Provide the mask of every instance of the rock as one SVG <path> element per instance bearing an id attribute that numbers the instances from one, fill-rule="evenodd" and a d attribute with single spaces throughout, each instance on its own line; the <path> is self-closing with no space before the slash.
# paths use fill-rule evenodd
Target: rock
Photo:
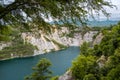
<path id="1" fill-rule="evenodd" d="M 93 45 L 99 44 L 103 38 L 103 34 L 101 33 L 99 33 L 96 37 L 93 43 Z"/>
<path id="2" fill-rule="evenodd" d="M 78 46 L 82 45 L 84 41 L 89 42 L 93 41 L 92 37 L 93 39 L 93 37 L 96 33 L 96 31 L 90 31 L 85 34 L 84 33 L 83 37 L 81 33 L 77 31 L 77 33 L 75 33 L 74 32 L 73 37 L 70 37 L 66 35 L 68 34 L 72 34 L 67 27 L 61 27 L 61 29 L 56 28 L 58 27 L 53 27 L 53 31 L 52 29 L 53 33 L 52 31 L 51 34 L 47 34 L 41 30 L 37 31 L 33 32 L 35 33 L 25 32 L 21 33 L 21 37 L 23 40 L 24 44 L 29 44 L 29 43 L 36 47 L 36 50 L 34 50 L 34 55 L 32 56 L 42 54 L 47 52 L 60 50 L 66 47 L 71 46 Z M 1 42 L 0 45 L 0 50 L 1 50 L 6 47 L 10 46 L 11 45 L 10 41 L 9 43 L 5 43 Z M 11 57 L 13 56 L 11 53 Z M 25 56 L 27 55 L 22 55 Z"/>
<path id="3" fill-rule="evenodd" d="M 73 79 L 72 74 L 70 70 L 68 70 L 65 74 L 59 77 L 58 80 L 74 80 L 74 77 Z"/>
<path id="4" fill-rule="evenodd" d="M 104 55 L 102 55 L 97 61 L 98 64 L 101 69 L 105 64 L 106 60 L 106 59 Z"/>
<path id="5" fill-rule="evenodd" d="M 6 47 L 10 46 L 12 44 L 9 42 L 5 43 L 0 43 L 0 50 L 1 50 Z"/>
<path id="6" fill-rule="evenodd" d="M 95 31 L 90 31 L 86 33 L 83 37 L 83 38 L 82 40 L 82 36 L 80 32 L 74 34 L 74 37 L 69 37 L 65 35 L 68 34 L 69 34 L 69 30 L 65 27 L 60 28 L 62 29 L 57 29 L 55 26 L 54 29 L 52 33 L 50 34 L 45 34 L 44 32 L 40 31 L 39 32 L 40 36 L 38 37 L 37 38 L 34 34 L 27 32 L 29 33 L 22 33 L 21 37 L 23 38 L 24 42 L 29 43 L 33 44 L 31 45 L 37 46 L 38 50 L 35 51 L 34 55 L 36 55 L 45 53 L 45 50 L 53 50 L 53 49 L 57 51 L 58 50 L 63 49 L 59 47 L 61 46 L 55 44 L 52 40 L 54 40 L 59 43 L 65 46 L 79 46 L 83 44 L 81 43 L 85 42 L 83 41 L 90 42 L 94 40 L 92 39 L 95 34 L 97 34 L 97 32 Z M 64 36 L 60 36 L 64 34 L 65 34 Z"/>

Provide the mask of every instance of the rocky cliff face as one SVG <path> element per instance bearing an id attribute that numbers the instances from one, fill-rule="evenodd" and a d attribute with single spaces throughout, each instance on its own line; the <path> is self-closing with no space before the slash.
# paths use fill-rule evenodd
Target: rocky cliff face
<path id="1" fill-rule="evenodd" d="M 96 37 L 94 41 L 93 40 L 93 45 L 101 44 L 99 43 L 102 41 L 103 37 L 104 37 L 102 33 L 99 33 Z"/>
<path id="2" fill-rule="evenodd" d="M 80 32 L 74 33 L 69 33 L 69 31 L 66 27 L 62 27 L 60 30 L 55 28 L 54 27 L 54 32 L 53 30 L 52 34 L 47 34 L 41 31 L 37 32 L 41 35 L 38 37 L 37 38 L 34 34 L 28 33 L 22 33 L 21 36 L 23 38 L 25 45 L 26 43 L 30 43 L 35 46 L 36 46 L 38 50 L 36 50 L 34 51 L 34 55 L 42 54 L 47 52 L 59 50 L 66 47 L 71 46 L 80 46 L 84 41 L 89 42 L 93 41 L 92 37 L 93 39 L 93 36 L 98 32 L 96 31 L 90 31 L 85 34 L 84 34 L 83 38 Z M 74 37 L 67 36 L 67 34 L 72 34 L 73 36 Z"/>
<path id="3" fill-rule="evenodd" d="M 72 77 L 72 73 L 69 69 L 67 72 L 58 78 L 58 80 L 76 80 Z"/>
<path id="4" fill-rule="evenodd" d="M 75 31 L 70 32 L 70 30 L 66 27 L 62 27 L 58 29 L 57 27 L 52 27 L 54 28 L 51 28 L 52 33 L 46 33 L 40 30 L 39 31 L 37 30 L 38 31 L 33 31 L 34 33 L 29 32 L 25 32 L 18 35 L 18 37 L 15 37 L 13 41 L 9 42 L 1 42 L 0 45 L 0 60 L 2 60 L 6 59 L 6 55 L 8 60 L 10 58 L 20 57 L 24 57 L 37 55 L 45 53 L 52 51 L 56 51 L 59 50 L 64 49 L 70 46 L 80 46 L 84 41 L 88 42 L 92 42 L 93 41 L 93 37 L 96 33 L 97 35 L 97 31 L 90 31 L 86 33 L 83 36 L 79 29 L 81 28 L 76 28 Z M 21 49 L 24 49 L 22 53 L 21 50 Z M 5 48 L 6 47 L 8 48 Z M 17 50 L 19 51 L 16 51 Z"/>

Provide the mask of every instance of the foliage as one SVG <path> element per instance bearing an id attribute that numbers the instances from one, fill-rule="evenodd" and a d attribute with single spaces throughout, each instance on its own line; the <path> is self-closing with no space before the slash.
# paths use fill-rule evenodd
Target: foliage
<path id="1" fill-rule="evenodd" d="M 87 76 L 86 74 L 83 80 L 97 80 L 94 76 L 93 74 L 88 74 Z"/>
<path id="2" fill-rule="evenodd" d="M 55 76 L 50 79 L 51 80 L 58 80 L 58 76 Z"/>
<path id="3" fill-rule="evenodd" d="M 109 15 L 106 11 L 104 7 L 102 6 L 114 7 L 109 1 L 101 0 L 89 0 L 91 1 L 83 0 L 28 0 L 30 1 L 24 0 L 15 0 L 10 3 L 6 4 L 3 3 L 3 0 L 2 0 L 0 4 L 0 25 L 4 25 L 9 24 L 15 25 L 23 27 L 27 29 L 36 28 L 40 29 L 44 31 L 45 30 L 50 30 L 49 22 L 48 24 L 45 20 L 45 18 L 48 19 L 51 17 L 53 20 L 53 22 L 57 24 L 61 22 L 62 23 L 66 23 L 66 27 L 68 24 L 70 27 L 70 23 L 73 24 L 78 24 L 78 22 L 82 23 L 83 24 L 87 19 L 87 15 L 89 15 L 93 17 L 95 15 L 91 14 L 95 11 L 98 15 L 100 11 L 101 12 L 106 16 L 108 17 Z"/>
<path id="4" fill-rule="evenodd" d="M 95 57 L 93 56 L 87 56 L 87 57 L 83 55 L 78 56 L 80 57 L 76 57 L 78 58 L 74 60 L 73 63 L 72 67 L 71 70 L 72 68 L 72 73 L 75 78 L 76 76 L 76 79 L 82 80 L 85 76 L 86 75 L 89 73 L 93 73 L 93 74 L 97 72 L 96 65 L 97 65 L 95 61 Z"/>
<path id="5" fill-rule="evenodd" d="M 0 50 L 0 60 L 4 59 L 8 59 L 16 57 L 22 57 L 29 56 L 33 55 L 35 47 L 33 45 L 29 44 L 18 44 L 16 45 L 12 46 L 14 45 L 7 47 L 3 48 L 5 49 Z"/>
<path id="6" fill-rule="evenodd" d="M 98 26 L 92 27 L 92 30 L 95 31 L 107 30 L 111 30 L 113 26 L 113 25 L 109 26 L 100 26 L 102 27 Z"/>
<path id="7" fill-rule="evenodd" d="M 51 65 L 50 61 L 44 58 L 42 59 L 41 59 L 35 67 L 33 67 L 34 72 L 30 75 L 26 77 L 25 76 L 25 80 L 49 80 L 47 79 L 51 78 L 51 73 L 52 73 L 49 69 L 49 68 Z"/>
<path id="8" fill-rule="evenodd" d="M 10 45 L 9 46 L 4 48 L 1 50 L 0 51 L 0 60 L 14 58 L 15 57 L 19 57 L 32 56 L 34 54 L 34 50 L 37 49 L 36 47 L 29 43 L 28 44 L 24 44 L 23 39 L 22 39 L 20 34 L 19 31 L 17 31 L 13 30 L 13 32 L 9 35 L 12 35 L 12 38 L 10 42 L 9 41 Z"/>
<path id="9" fill-rule="evenodd" d="M 90 46 L 90 44 L 86 42 L 84 42 L 80 47 L 80 54 L 83 55 L 87 56 L 88 54 L 88 50 Z"/>
<path id="10" fill-rule="evenodd" d="M 82 45 L 80 49 L 81 49 L 81 55 L 73 61 L 71 69 L 72 70 L 72 74 L 75 78 L 77 80 L 120 80 L 120 73 L 119 75 L 120 71 L 120 42 L 120 24 L 119 24 L 112 26 L 112 29 L 107 30 L 107 29 L 102 31 L 102 32 L 104 35 L 104 36 L 100 44 L 99 45 L 95 45 L 93 48 L 89 48 L 89 47 L 86 42 Z M 102 56 L 105 56 L 103 62 Z M 101 64 L 102 66 L 102 67 L 100 66 Z"/>
<path id="11" fill-rule="evenodd" d="M 10 40 L 10 36 L 12 32 L 12 30 L 10 26 L 6 26 L 0 25 L 0 41 L 9 41 Z"/>
<path id="12" fill-rule="evenodd" d="M 115 67 L 117 68 L 113 68 L 112 71 L 111 69 L 107 76 L 108 78 L 108 80 L 120 80 L 120 65 L 119 65 L 117 66 Z"/>

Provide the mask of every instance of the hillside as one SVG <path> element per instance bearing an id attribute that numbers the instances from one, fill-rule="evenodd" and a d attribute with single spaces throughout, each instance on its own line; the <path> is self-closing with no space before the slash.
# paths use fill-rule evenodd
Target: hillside
<path id="1" fill-rule="evenodd" d="M 70 46 L 77 46 L 81 45 L 84 41 L 91 42 L 93 41 L 93 37 L 96 33 L 97 35 L 97 31 L 91 31 L 85 32 L 81 32 L 81 29 L 78 27 L 77 27 L 73 30 L 69 30 L 69 28 L 65 27 L 61 27 L 59 28 L 54 26 L 52 27 L 51 28 L 51 33 L 47 33 L 41 30 L 39 30 L 31 32 L 26 32 L 18 33 L 14 33 L 14 37 L 12 34 L 12 40 L 7 42 L 1 42 L 0 45 L 1 45 L 0 48 L 0 60 L 9 59 L 9 58 L 22 57 L 33 56 L 49 52 L 64 49 Z"/>
<path id="2" fill-rule="evenodd" d="M 116 25 L 119 21 L 105 20 L 107 21 L 91 21 L 87 22 L 89 26 L 93 26 L 91 27 L 96 26 L 100 26 L 100 27 L 104 26 L 108 26 L 109 27 L 111 25 Z"/>
<path id="3" fill-rule="evenodd" d="M 68 80 L 120 80 L 120 62 L 119 64 L 120 60 L 120 24 L 117 25 L 116 25 L 110 30 L 103 30 L 102 33 L 104 36 L 100 44 L 96 45 L 92 48 L 91 48 L 89 44 L 85 42 L 80 48 L 81 51 L 79 56 L 74 60 L 70 69 L 69 74 L 72 75 L 72 77 Z M 67 76 L 70 77 L 69 75 Z M 64 79 L 67 80 L 69 79 Z M 59 80 L 61 80 L 60 78 Z"/>

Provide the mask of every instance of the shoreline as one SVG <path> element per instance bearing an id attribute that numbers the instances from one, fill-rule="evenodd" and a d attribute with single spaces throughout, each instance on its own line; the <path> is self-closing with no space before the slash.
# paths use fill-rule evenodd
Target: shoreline
<path id="1" fill-rule="evenodd" d="M 49 35 L 42 34 L 42 37 L 38 38 L 37 38 L 31 34 L 29 34 L 30 40 L 27 40 L 27 43 L 29 43 L 36 47 L 37 47 L 36 51 L 35 49 L 34 52 L 30 54 L 16 55 L 11 54 L 10 57 L 5 58 L 7 57 L 5 57 L 1 58 L 0 61 L 2 61 L 18 58 L 31 57 L 43 54 L 46 54 L 50 52 L 58 51 L 66 49 L 73 46 L 80 47 L 78 46 L 82 45 L 83 42 L 91 42 L 93 41 L 93 37 L 96 33 L 97 35 L 97 31 L 88 31 L 90 32 L 86 32 L 82 38 L 82 34 L 80 33 L 76 33 L 74 34 L 74 38 L 69 37 L 65 37 L 64 35 L 64 37 L 60 37 L 58 33 L 53 33 L 51 36 Z M 23 33 L 26 35 L 29 33 Z M 27 38 L 22 38 L 25 39 Z"/>
<path id="2" fill-rule="evenodd" d="M 78 46 L 68 46 L 68 47 L 63 49 L 52 51 L 45 53 L 47 52 L 43 53 L 42 53 L 34 55 L 22 56 L 21 58 L 20 56 L 14 57 L 3 59 L 0 60 L 0 62 L 3 61 L 11 60 L 16 59 L 23 58 L 27 58 L 34 57 L 40 55 L 48 54 L 52 52 L 55 52 L 64 50 L 70 47 L 80 47 Z"/>

